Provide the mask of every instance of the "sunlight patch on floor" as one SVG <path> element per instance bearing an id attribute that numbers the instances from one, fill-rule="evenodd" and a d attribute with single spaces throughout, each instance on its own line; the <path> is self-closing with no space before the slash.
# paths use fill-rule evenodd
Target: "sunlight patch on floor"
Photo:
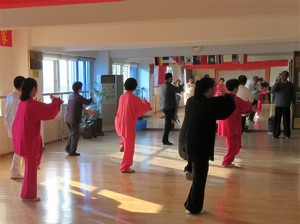
<path id="1" fill-rule="evenodd" d="M 71 189 L 72 187 L 75 188 L 88 191 L 91 192 L 98 188 L 97 187 L 90 185 L 85 184 L 77 181 L 72 180 L 68 180 L 66 181 L 61 177 L 53 177 L 55 178 L 48 179 L 44 182 L 40 183 L 42 185 L 46 186 L 51 189 L 60 189 L 65 190 L 67 189 L 70 193 L 75 194 L 81 196 L 85 196 L 85 194 L 77 190 Z"/>
<path id="2" fill-rule="evenodd" d="M 98 194 L 117 201 L 121 204 L 117 207 L 131 212 L 144 213 L 159 213 L 162 209 L 163 208 L 161 205 L 150 202 L 140 199 L 122 194 L 118 193 L 108 190 L 101 190 Z"/>

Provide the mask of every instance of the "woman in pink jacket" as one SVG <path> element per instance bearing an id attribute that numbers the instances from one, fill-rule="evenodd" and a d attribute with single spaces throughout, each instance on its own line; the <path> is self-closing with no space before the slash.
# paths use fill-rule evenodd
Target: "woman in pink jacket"
<path id="1" fill-rule="evenodd" d="M 25 172 L 21 195 L 22 201 L 39 201 L 40 199 L 37 195 L 37 170 L 41 160 L 42 152 L 42 139 L 40 133 L 41 120 L 53 120 L 60 110 L 60 105 L 64 102 L 59 98 L 51 97 L 53 103 L 46 104 L 33 99 L 38 91 L 36 79 L 28 78 L 24 80 L 22 87 L 22 92 L 13 125 L 12 129 L 13 141 L 15 153 L 23 157 L 25 162 Z"/>
<path id="2" fill-rule="evenodd" d="M 239 152 L 241 147 L 242 123 L 242 114 L 248 113 L 252 110 L 256 110 L 256 107 L 252 107 L 251 103 L 249 101 L 245 101 L 240 98 L 236 96 L 238 90 L 239 82 L 237 79 L 231 79 L 226 82 L 226 86 L 229 93 L 234 97 L 236 109 L 227 119 L 218 121 L 218 135 L 226 137 L 227 152 L 223 160 L 222 165 L 224 167 L 233 167 L 236 165 L 232 163 L 234 161 L 235 157 Z"/>
<path id="3" fill-rule="evenodd" d="M 124 147 L 124 153 L 122 162 L 119 170 L 123 173 L 132 173 L 136 171 L 130 168 L 133 163 L 134 148 L 136 132 L 136 125 L 138 118 L 151 109 L 151 106 L 145 99 L 141 100 L 136 96 L 133 93 L 137 86 L 137 81 L 133 78 L 128 78 L 125 82 L 124 86 L 126 91 L 119 99 L 119 104 L 117 114 L 115 118 L 115 126 L 117 134 L 121 137 L 121 143 Z"/>

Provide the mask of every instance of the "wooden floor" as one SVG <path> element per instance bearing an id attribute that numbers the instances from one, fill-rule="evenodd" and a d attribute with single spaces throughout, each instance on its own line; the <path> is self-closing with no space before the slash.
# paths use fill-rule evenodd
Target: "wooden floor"
<path id="1" fill-rule="evenodd" d="M 242 149 L 235 161 L 241 168 L 222 168 L 220 164 L 226 151 L 224 138 L 216 138 L 216 160 L 210 163 L 209 178 L 208 176 L 204 208 L 208 212 L 200 216 L 194 216 L 186 214 L 183 205 L 188 193 L 191 183 L 186 180 L 182 170 L 185 165 L 184 161 L 179 158 L 177 151 L 177 146 L 165 147 L 161 145 L 162 131 L 157 130 L 137 132 L 136 147 L 133 167 L 137 172 L 133 174 L 123 174 L 119 172 L 119 166 L 122 156 L 118 144 L 119 139 L 115 133 L 105 133 L 105 136 L 90 140 L 80 139 L 79 147 L 80 157 L 67 157 L 63 149 L 67 141 L 48 144 L 43 156 L 41 168 L 38 172 L 38 195 L 43 199 L 39 202 L 27 203 L 20 201 L 20 192 L 22 181 L 11 180 L 9 171 L 12 155 L 0 157 L 0 224 L 70 223 L 155 224 L 194 224 L 198 223 L 244 224 L 256 223 L 267 224 L 300 224 L 300 131 L 293 131 L 292 137 L 288 142 L 283 138 L 273 140 L 271 136 L 264 131 L 247 133 L 243 136 Z M 170 132 L 170 138 L 171 142 L 177 142 L 179 131 Z"/>

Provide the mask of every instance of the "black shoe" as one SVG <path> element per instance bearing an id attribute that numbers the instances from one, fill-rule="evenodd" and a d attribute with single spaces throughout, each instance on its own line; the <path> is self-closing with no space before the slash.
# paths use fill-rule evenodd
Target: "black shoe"
<path id="1" fill-rule="evenodd" d="M 273 136 L 273 139 L 279 139 L 279 136 Z"/>
<path id="2" fill-rule="evenodd" d="M 172 143 L 168 141 L 169 142 L 163 142 L 163 145 L 173 145 L 173 143 Z"/>
<path id="3" fill-rule="evenodd" d="M 65 150 L 65 152 L 69 153 L 70 148 L 68 147 L 66 147 Z"/>
<path id="4" fill-rule="evenodd" d="M 70 154 L 68 155 L 70 156 L 80 156 L 80 153 L 75 152 Z"/>

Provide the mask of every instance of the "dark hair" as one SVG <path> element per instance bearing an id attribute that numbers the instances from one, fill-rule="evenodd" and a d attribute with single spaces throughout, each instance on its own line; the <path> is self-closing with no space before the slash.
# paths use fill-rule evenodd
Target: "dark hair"
<path id="1" fill-rule="evenodd" d="M 128 78 L 125 82 L 124 86 L 125 88 L 125 90 L 130 91 L 135 90 L 137 86 L 137 82 L 136 79 L 132 78 Z"/>
<path id="2" fill-rule="evenodd" d="M 244 85 L 247 83 L 247 77 L 244 75 L 240 75 L 238 78 L 239 84 Z"/>
<path id="3" fill-rule="evenodd" d="M 21 76 L 17 76 L 16 78 L 15 76 L 14 82 L 13 80 L 14 86 L 17 90 L 18 89 L 21 88 L 22 84 L 25 79 L 25 77 Z"/>
<path id="4" fill-rule="evenodd" d="M 282 75 L 287 74 L 285 75 L 289 76 L 289 72 L 287 71 L 283 71 L 279 74 Z"/>
<path id="5" fill-rule="evenodd" d="M 77 81 L 79 82 L 74 82 L 72 86 L 72 88 L 74 92 L 78 92 L 81 88 L 82 90 L 82 84 L 83 86 L 82 82 L 81 82 Z"/>
<path id="6" fill-rule="evenodd" d="M 226 87 L 228 91 L 233 91 L 236 87 L 237 89 L 239 85 L 239 81 L 236 79 L 231 79 L 226 82 Z"/>
<path id="7" fill-rule="evenodd" d="M 173 76 L 172 73 L 166 73 L 165 76 L 165 80 L 169 80 L 168 79 Z"/>
<path id="8" fill-rule="evenodd" d="M 221 81 L 221 79 L 224 83 L 225 79 L 224 78 L 220 78 L 219 81 Z"/>
<path id="9" fill-rule="evenodd" d="M 268 87 L 270 85 L 266 82 L 262 82 L 261 85 L 263 87 Z"/>
<path id="10" fill-rule="evenodd" d="M 24 80 L 22 86 L 22 91 L 20 99 L 21 101 L 25 101 L 31 98 L 30 94 L 31 92 L 34 87 L 37 88 L 37 81 L 35 79 L 31 78 L 27 78 L 25 79 Z"/>
<path id="11" fill-rule="evenodd" d="M 210 88 L 214 88 L 215 83 L 214 80 L 208 77 L 204 77 L 206 78 L 202 78 L 201 80 L 197 80 L 195 86 L 195 94 L 194 94 L 197 100 L 198 99 L 199 99 L 201 95 L 205 93 Z"/>

